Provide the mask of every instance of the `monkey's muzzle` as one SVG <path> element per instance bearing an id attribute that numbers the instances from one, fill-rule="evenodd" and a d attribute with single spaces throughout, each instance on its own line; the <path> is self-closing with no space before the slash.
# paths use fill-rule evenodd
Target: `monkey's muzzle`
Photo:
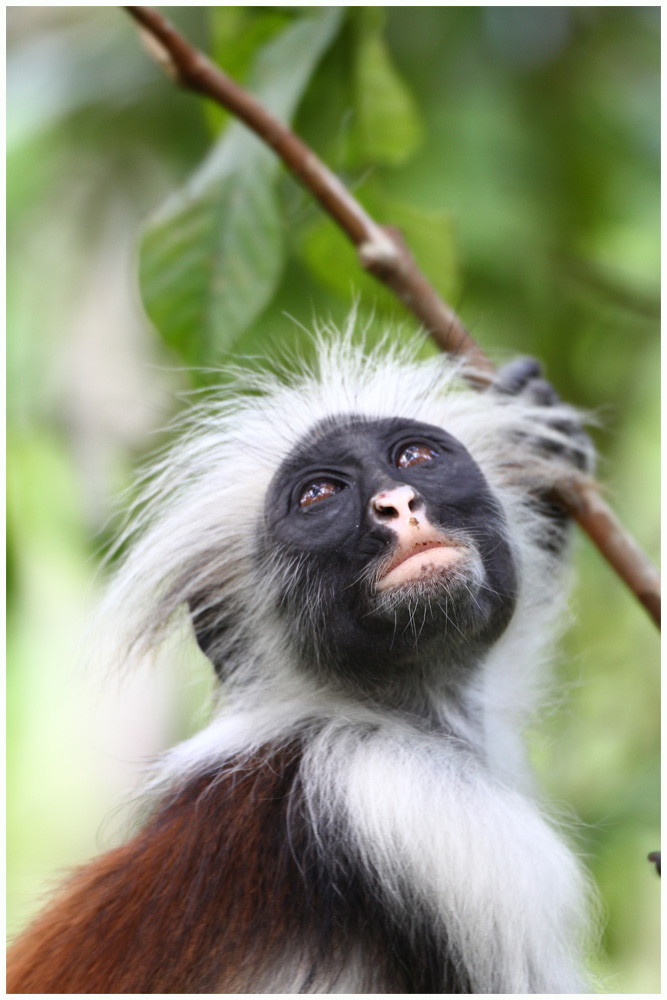
<path id="1" fill-rule="evenodd" d="M 433 539 L 419 540 L 408 546 L 401 544 L 377 584 L 378 591 L 423 579 L 430 576 L 438 576 L 460 563 L 464 557 L 464 547 L 459 544 L 453 544 L 450 540 Z"/>

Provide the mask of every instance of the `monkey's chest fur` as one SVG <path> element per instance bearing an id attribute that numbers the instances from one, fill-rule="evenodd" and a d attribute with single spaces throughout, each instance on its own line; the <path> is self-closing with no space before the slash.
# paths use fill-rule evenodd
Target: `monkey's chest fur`
<path id="1" fill-rule="evenodd" d="M 16 943 L 13 959 L 22 969 L 39 968 L 40 992 L 289 993 L 306 992 L 379 993 L 576 992 L 580 983 L 570 964 L 563 961 L 562 925 L 572 923 L 566 902 L 572 865 L 566 851 L 527 800 L 494 784 L 458 741 L 412 734 L 404 727 L 375 727 L 333 720 L 317 732 L 197 775 L 166 800 L 136 838 L 82 870 L 25 941 Z M 22 980 L 20 992 L 33 992 L 29 972 Z M 545 940 L 553 954 L 553 963 L 543 956 Z M 74 938 L 77 959 L 70 962 Z"/>
<path id="2" fill-rule="evenodd" d="M 381 874 L 368 870 L 354 832 L 341 816 L 328 816 L 320 798 L 332 790 L 305 788 L 313 781 L 300 744 L 276 751 L 268 748 L 221 780 L 210 774 L 188 787 L 166 811 L 189 812 L 186 826 L 196 825 L 201 833 L 193 839 L 193 867 L 216 873 L 213 884 L 209 875 L 200 905 L 211 909 L 193 922 L 216 926 L 210 957 L 209 987 L 216 992 L 403 992 L 409 993 L 472 992 L 464 967 L 459 967 L 433 930 L 429 913 L 413 913 L 406 925 L 405 915 L 394 910 L 381 885 Z M 331 814 L 339 808 L 332 793 Z M 201 851 L 215 855 L 203 860 Z M 191 927 L 184 940 L 197 931 Z"/>

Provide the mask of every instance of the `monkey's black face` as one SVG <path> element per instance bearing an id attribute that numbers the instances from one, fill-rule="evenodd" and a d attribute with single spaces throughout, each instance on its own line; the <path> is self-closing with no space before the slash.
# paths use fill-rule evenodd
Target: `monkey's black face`
<path id="1" fill-rule="evenodd" d="M 292 637 L 309 661 L 339 678 L 370 687 L 402 677 L 408 668 L 429 669 L 436 660 L 441 668 L 466 669 L 503 632 L 515 608 L 516 570 L 507 540 L 503 515 L 480 469 L 462 444 L 440 428 L 406 419 L 367 420 L 354 418 L 319 425 L 282 464 L 268 489 L 265 511 L 266 531 L 261 554 L 262 566 L 275 572 L 281 584 L 280 608 Z"/>

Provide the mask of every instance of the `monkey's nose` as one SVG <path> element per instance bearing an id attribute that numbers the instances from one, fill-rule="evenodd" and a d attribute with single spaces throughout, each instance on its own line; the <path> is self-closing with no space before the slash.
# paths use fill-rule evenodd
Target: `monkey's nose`
<path id="1" fill-rule="evenodd" d="M 399 520 L 413 523 L 416 527 L 418 522 L 414 515 L 423 507 L 423 501 L 417 492 L 408 485 L 402 485 L 394 488 L 382 491 L 373 496 L 370 501 L 370 508 L 371 516 L 377 521 L 384 523 Z"/>

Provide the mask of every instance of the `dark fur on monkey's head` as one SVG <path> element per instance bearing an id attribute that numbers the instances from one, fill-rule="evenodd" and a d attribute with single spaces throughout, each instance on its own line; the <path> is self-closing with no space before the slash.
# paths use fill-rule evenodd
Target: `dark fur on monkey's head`
<path id="1" fill-rule="evenodd" d="M 354 345 L 350 334 L 319 337 L 316 362 L 299 375 L 240 374 L 233 385 L 190 412 L 184 436 L 151 470 L 130 533 L 137 537 L 111 595 L 110 607 L 124 608 L 125 637 L 136 650 L 158 641 L 181 605 L 189 609 L 199 643 L 227 683 L 261 688 L 287 684 L 352 686 L 375 698 L 407 696 L 417 687 L 449 686 L 472 675 L 483 657 L 499 643 L 509 651 L 516 635 L 525 647 L 526 624 L 541 635 L 560 603 L 559 554 L 566 535 L 565 521 L 545 498 L 555 482 L 590 462 L 590 448 L 572 409 L 560 402 L 530 359 L 508 366 L 493 389 L 477 394 L 461 378 L 462 365 L 442 356 L 416 362 L 417 343 L 407 348 L 381 347 L 369 353 Z M 432 555 L 406 561 L 416 571 L 393 587 L 383 585 L 381 576 L 409 554 L 411 531 L 416 546 L 426 533 Z M 413 490 L 405 537 L 397 542 L 398 511 L 376 497 L 401 487 Z"/>

